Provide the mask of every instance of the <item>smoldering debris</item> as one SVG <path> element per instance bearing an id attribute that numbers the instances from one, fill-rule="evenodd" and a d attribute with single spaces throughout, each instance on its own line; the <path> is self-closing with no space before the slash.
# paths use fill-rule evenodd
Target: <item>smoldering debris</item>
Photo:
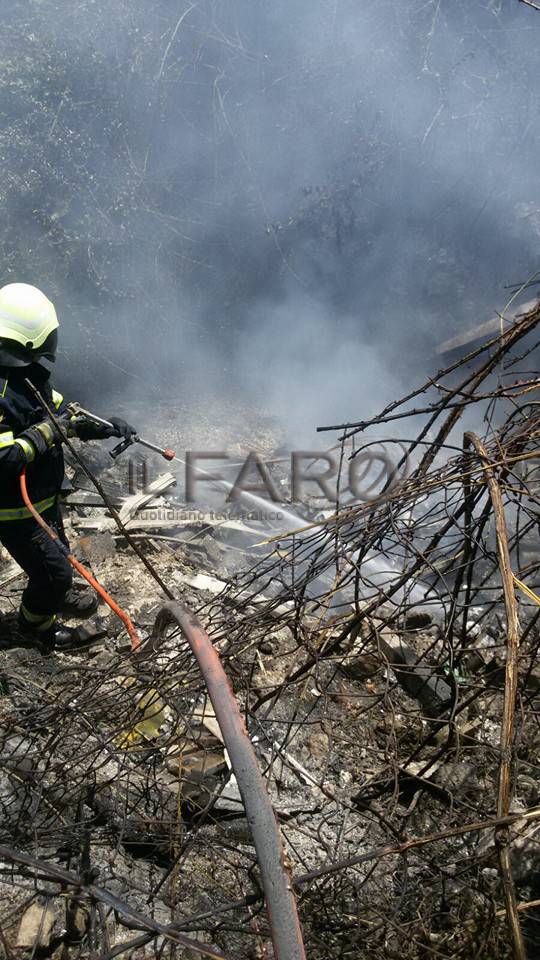
<path id="1" fill-rule="evenodd" d="M 140 520 L 140 506 L 107 471 L 108 490 L 150 564 L 145 570 L 92 492 L 74 487 L 66 506 L 69 533 L 88 564 L 135 620 L 143 638 L 155 636 L 152 625 L 164 603 L 153 570 L 173 595 L 205 625 L 240 705 L 285 845 L 308 958 L 422 956 L 534 956 L 537 945 L 538 862 L 535 824 L 540 817 L 536 769 L 539 619 L 537 375 L 521 373 L 534 355 L 540 309 L 536 306 L 512 326 L 376 417 L 378 431 L 397 413 L 425 419 L 406 449 L 415 464 L 407 477 L 376 502 L 344 505 L 298 534 L 272 536 L 253 554 L 250 536 L 261 531 L 236 520 L 169 526 L 165 520 Z M 170 628 L 134 654 L 119 622 L 101 607 L 107 636 L 77 654 L 51 654 L 15 645 L 5 618 L 0 653 L 0 867 L 1 875 L 0 940 L 6 957 L 107 958 L 124 954 L 142 960 L 160 954 L 250 957 L 271 956 L 273 929 L 264 910 L 256 823 L 246 811 L 251 801 L 199 664 L 180 627 Z M 0 572 L 4 613 L 16 609 L 23 581 L 8 561 Z M 482 438 L 469 429 L 459 451 L 459 422 L 473 410 L 488 417 Z M 166 477 L 151 493 L 163 507 L 175 494 Z M 355 432 L 358 450 L 371 424 L 343 425 L 341 436 Z M 385 581 L 365 558 L 385 559 Z"/>

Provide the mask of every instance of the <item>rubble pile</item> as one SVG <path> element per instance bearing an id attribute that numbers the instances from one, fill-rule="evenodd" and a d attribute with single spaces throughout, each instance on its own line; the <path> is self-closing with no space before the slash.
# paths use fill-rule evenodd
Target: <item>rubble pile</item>
<path id="1" fill-rule="evenodd" d="M 532 957 L 538 949 L 540 803 L 537 772 L 540 593 L 537 376 L 523 374 L 540 315 L 536 306 L 510 327 L 371 421 L 343 426 L 340 442 L 353 459 L 370 441 L 370 429 L 397 428 L 408 466 L 380 497 L 366 503 L 340 503 L 295 532 L 274 535 L 240 519 L 165 520 L 176 495 L 170 476 L 156 477 L 152 488 L 126 496 L 112 473 L 94 464 L 129 529 L 172 594 L 201 620 L 220 656 L 243 714 L 282 834 L 309 958 Z M 0 946 L 7 957 L 101 960 L 199 956 L 253 958 L 273 957 L 251 818 L 247 817 L 227 744 L 196 657 L 180 628 L 173 626 L 134 654 L 119 624 L 102 608 L 103 638 L 79 653 L 46 656 L 3 639 L 0 654 Z M 97 499 L 73 474 L 74 489 L 68 499 L 68 529 L 79 554 L 148 637 L 164 598 Z M 23 581 L 13 564 L 0 568 L 4 614 L 17 607 Z M 471 427 L 458 447 L 459 422 L 476 423 L 487 417 L 482 437 Z"/>

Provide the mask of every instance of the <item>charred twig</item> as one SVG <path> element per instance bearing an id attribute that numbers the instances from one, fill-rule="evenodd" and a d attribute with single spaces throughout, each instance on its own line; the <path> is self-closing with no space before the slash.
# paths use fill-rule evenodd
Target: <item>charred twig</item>
<path id="1" fill-rule="evenodd" d="M 510 812 L 511 772 L 513 751 L 515 708 L 518 684 L 518 657 L 520 632 L 509 548 L 505 514 L 500 488 L 493 471 L 484 445 L 473 433 L 466 433 L 465 438 L 475 449 L 483 463 L 496 523 L 497 548 L 505 602 L 507 629 L 507 643 L 505 689 L 503 715 L 501 730 L 501 752 L 497 808 L 497 817 L 504 817 Z M 514 957 L 518 960 L 526 960 L 526 953 L 517 908 L 517 901 L 510 863 L 507 833 L 499 828 L 497 835 L 499 860 L 508 918 L 512 938 Z"/>

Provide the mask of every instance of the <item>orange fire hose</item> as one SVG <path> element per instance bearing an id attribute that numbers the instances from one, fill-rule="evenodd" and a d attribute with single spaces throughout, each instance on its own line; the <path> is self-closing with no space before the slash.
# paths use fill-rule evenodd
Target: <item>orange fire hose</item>
<path id="1" fill-rule="evenodd" d="M 130 637 L 133 651 L 140 647 L 140 640 L 135 627 L 127 613 L 118 605 L 101 585 L 67 549 L 57 534 L 46 522 L 33 506 L 28 494 L 26 480 L 26 468 L 24 468 L 20 476 L 20 487 L 23 500 L 26 506 L 35 520 L 59 546 L 66 554 L 67 558 L 76 571 L 88 582 L 95 591 L 118 617 L 123 622 Z"/>

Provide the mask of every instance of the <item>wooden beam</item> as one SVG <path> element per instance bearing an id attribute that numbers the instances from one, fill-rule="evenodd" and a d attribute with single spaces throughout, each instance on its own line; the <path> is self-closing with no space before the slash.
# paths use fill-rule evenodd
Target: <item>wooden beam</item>
<path id="1" fill-rule="evenodd" d="M 460 334 L 441 343 L 436 349 L 437 354 L 443 354 L 467 345 L 484 337 L 495 334 L 498 331 L 504 329 L 504 324 L 510 325 L 514 323 L 518 317 L 528 312 L 536 306 L 538 298 L 522 304 L 513 311 L 505 315 L 495 317 Z"/>

